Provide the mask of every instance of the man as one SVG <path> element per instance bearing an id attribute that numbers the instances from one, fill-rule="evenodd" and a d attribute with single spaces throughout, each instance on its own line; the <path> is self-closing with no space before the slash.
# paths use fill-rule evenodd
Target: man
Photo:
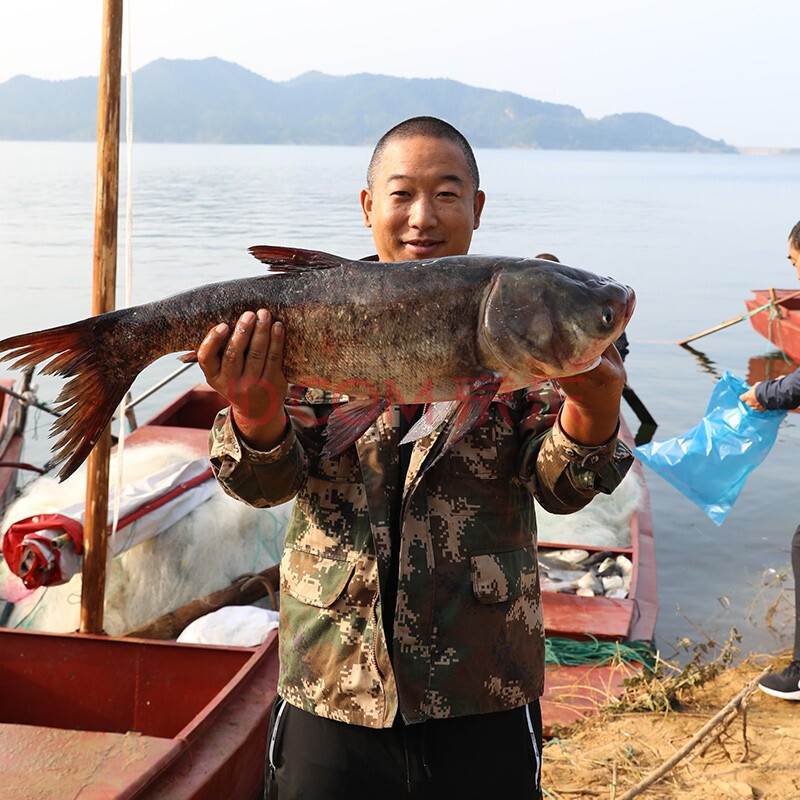
<path id="1" fill-rule="evenodd" d="M 594 370 L 565 384 L 566 402 L 550 383 L 495 398 L 486 419 L 434 462 L 438 433 L 401 447 L 398 443 L 422 408 L 402 406 L 388 408 L 351 448 L 333 459 L 321 459 L 322 425 L 337 398 L 319 390 L 294 388 L 284 411 L 269 417 L 271 395 L 286 396 L 288 386 L 281 373 L 283 325 L 262 310 L 243 315 L 230 336 L 224 324 L 210 333 L 197 353 L 208 382 L 232 403 L 212 430 L 211 458 L 225 491 L 258 507 L 297 497 L 281 565 L 281 673 L 268 744 L 268 798 L 455 797 L 539 798 L 541 723 L 538 700 L 544 681 L 544 643 L 536 555 L 532 494 L 549 510 L 565 514 L 584 506 L 599 491 L 612 491 L 631 463 L 630 452 L 615 440 L 625 370 L 612 345 Z M 360 198 L 366 226 L 371 227 L 379 261 L 401 261 L 467 253 L 485 202 L 472 149 L 461 134 L 442 120 L 421 116 L 391 129 L 377 144 Z"/>
<path id="2" fill-rule="evenodd" d="M 793 655 L 790 664 L 780 672 L 765 676 L 759 683 L 759 688 L 768 694 L 788 700 L 800 700 L 800 524 L 793 535 L 791 550 L 791 557 L 795 588 L 795 629 Z M 739 398 L 752 408 L 759 411 L 770 409 L 793 409 L 800 406 L 800 368 L 789 374 L 773 380 L 758 382 Z M 788 241 L 788 257 L 800 279 L 800 221 L 798 221 L 790 233 Z"/>

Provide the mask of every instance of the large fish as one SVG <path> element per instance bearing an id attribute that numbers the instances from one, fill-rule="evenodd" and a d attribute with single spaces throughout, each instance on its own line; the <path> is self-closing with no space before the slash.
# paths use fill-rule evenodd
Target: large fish
<path id="1" fill-rule="evenodd" d="M 15 360 L 15 369 L 47 362 L 42 371 L 69 377 L 55 403 L 64 414 L 54 424 L 56 463 L 65 462 L 59 474 L 63 481 L 84 461 L 135 378 L 150 363 L 170 352 L 191 351 L 183 360 L 190 360 L 207 332 L 221 321 L 232 327 L 243 312 L 264 307 L 285 324 L 284 374 L 291 384 L 332 389 L 355 399 L 328 421 L 326 455 L 340 452 L 362 433 L 387 402 L 431 402 L 434 409 L 406 437 L 412 440 L 451 419 L 450 443 L 480 418 L 495 393 L 527 386 L 538 376 L 563 377 L 589 370 L 625 327 L 635 305 L 633 290 L 614 281 L 558 263 L 521 258 L 462 256 L 396 263 L 353 261 L 320 252 L 260 245 L 249 250 L 276 273 L 207 285 L 147 304 L 109 312 L 74 323 L 0 340 L 0 360 Z"/>

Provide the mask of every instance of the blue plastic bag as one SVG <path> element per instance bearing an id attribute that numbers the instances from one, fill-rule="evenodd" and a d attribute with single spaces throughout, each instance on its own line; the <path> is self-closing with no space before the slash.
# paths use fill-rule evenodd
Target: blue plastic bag
<path id="1" fill-rule="evenodd" d="M 763 461 L 775 442 L 780 424 L 787 412 L 782 410 L 754 411 L 738 399 L 749 387 L 746 381 L 727 371 L 714 388 L 705 415 L 699 424 L 681 436 L 661 442 L 652 442 L 634 449 L 635 455 L 702 509 L 716 525 L 721 525 L 742 489 L 750 472 Z"/>

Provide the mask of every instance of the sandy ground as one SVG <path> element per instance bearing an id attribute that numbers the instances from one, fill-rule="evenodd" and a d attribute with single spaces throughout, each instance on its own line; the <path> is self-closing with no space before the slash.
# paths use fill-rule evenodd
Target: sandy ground
<path id="1" fill-rule="evenodd" d="M 721 709 L 771 662 L 778 671 L 788 664 L 786 654 L 777 660 L 770 657 L 752 657 L 743 664 L 728 669 L 684 699 L 680 708 L 663 713 L 641 712 L 617 714 L 607 712 L 582 724 L 575 730 L 546 744 L 542 781 L 545 799 L 574 800 L 601 798 L 619 800 L 634 786 L 678 752 Z M 744 714 L 737 714 L 726 728 L 701 754 L 705 739 L 663 777 L 637 796 L 645 799 L 722 800 L 745 798 L 756 800 L 800 800 L 800 703 L 776 699 L 757 690 L 747 703 Z"/>

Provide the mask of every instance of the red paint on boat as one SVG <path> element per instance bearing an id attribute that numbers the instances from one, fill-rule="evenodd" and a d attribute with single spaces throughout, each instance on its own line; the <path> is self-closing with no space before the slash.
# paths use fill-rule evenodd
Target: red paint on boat
<path id="1" fill-rule="evenodd" d="M 760 311 L 749 318 L 753 328 L 772 343 L 778 349 L 785 353 L 796 362 L 800 362 L 800 295 L 778 305 Z M 753 297 L 745 301 L 747 309 L 751 311 L 770 302 L 772 298 L 770 289 L 753 290 Z M 780 299 L 795 293 L 797 289 L 773 289 L 774 299 Z"/>
<path id="2" fill-rule="evenodd" d="M 268 719 L 275 694 L 278 666 L 276 633 L 272 633 L 260 648 L 212 647 L 154 641 L 4 630 L 0 634 L 0 660 L 4 690 L 0 695 L 0 768 L 5 796 L 21 800 L 84 796 L 80 787 L 92 788 L 87 797 L 106 800 L 127 798 L 213 800 L 226 796 L 253 800 L 258 797 L 263 771 Z"/>

